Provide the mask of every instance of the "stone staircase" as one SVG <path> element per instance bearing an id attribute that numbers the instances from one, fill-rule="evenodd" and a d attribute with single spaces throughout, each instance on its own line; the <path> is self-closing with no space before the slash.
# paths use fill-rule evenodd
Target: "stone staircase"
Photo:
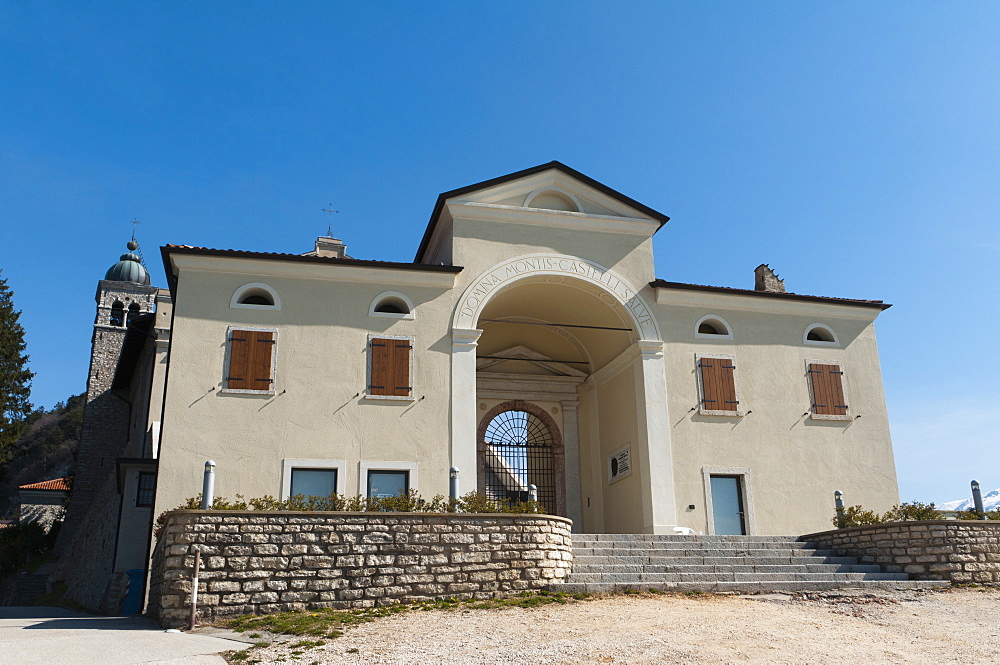
<path id="1" fill-rule="evenodd" d="M 877 565 L 860 565 L 855 557 L 838 556 L 838 551 L 816 549 L 815 544 L 798 541 L 797 537 L 769 536 L 700 536 L 621 534 L 573 534 L 573 568 L 565 583 L 551 585 L 553 591 L 592 593 L 651 589 L 660 590 L 755 593 L 816 591 L 843 588 L 925 588 L 947 585 L 946 581 L 911 581 L 906 573 L 885 572 Z"/>

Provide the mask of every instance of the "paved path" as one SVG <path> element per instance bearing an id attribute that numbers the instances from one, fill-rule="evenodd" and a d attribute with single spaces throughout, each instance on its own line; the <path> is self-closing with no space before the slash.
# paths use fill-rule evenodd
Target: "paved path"
<path id="1" fill-rule="evenodd" d="M 139 664 L 180 665 L 224 665 L 224 659 L 216 654 L 222 651 L 246 648 L 245 644 L 211 636 L 165 632 L 148 619 L 139 617 L 107 617 L 87 614 L 59 608 L 43 607 L 0 607 L 0 662 L 21 665 L 130 665 Z"/>

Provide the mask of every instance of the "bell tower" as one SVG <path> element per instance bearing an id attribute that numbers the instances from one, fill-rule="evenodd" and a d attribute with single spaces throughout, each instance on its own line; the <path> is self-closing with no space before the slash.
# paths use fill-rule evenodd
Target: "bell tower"
<path id="1" fill-rule="evenodd" d="M 157 288 L 150 285 L 150 276 L 135 251 L 139 248 L 138 242 L 133 239 L 127 243 L 127 251 L 107 272 L 104 278 L 99 281 L 96 297 L 97 309 L 92 340 L 92 351 L 87 389 L 87 405 L 110 388 L 128 325 L 136 316 L 154 311 Z"/>
<path id="2" fill-rule="evenodd" d="M 115 478 L 117 461 L 127 443 L 130 407 L 126 399 L 110 390 L 129 325 L 137 316 L 153 312 L 158 289 L 150 284 L 150 277 L 138 253 L 139 246 L 134 238 L 127 243 L 127 250 L 98 283 L 96 295 L 97 310 L 92 335 L 92 346 L 85 408 L 70 501 L 55 549 L 59 562 L 54 578 L 68 581 L 70 597 L 87 607 L 100 609 L 111 577 L 119 506 Z"/>

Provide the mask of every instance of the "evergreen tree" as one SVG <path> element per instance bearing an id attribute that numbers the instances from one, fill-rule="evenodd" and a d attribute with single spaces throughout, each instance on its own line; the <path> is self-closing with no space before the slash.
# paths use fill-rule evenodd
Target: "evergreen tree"
<path id="1" fill-rule="evenodd" d="M 13 296 L 0 270 L 0 462 L 4 461 L 9 455 L 12 444 L 16 441 L 26 425 L 26 419 L 31 412 L 32 406 L 29 401 L 31 378 L 35 375 L 27 369 L 28 356 L 23 353 L 26 347 L 23 328 L 19 322 L 20 312 L 14 309 Z"/>

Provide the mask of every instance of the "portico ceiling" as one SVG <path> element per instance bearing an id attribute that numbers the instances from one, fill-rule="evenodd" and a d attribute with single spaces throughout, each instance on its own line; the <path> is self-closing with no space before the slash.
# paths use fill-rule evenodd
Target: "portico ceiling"
<path id="1" fill-rule="evenodd" d="M 481 312 L 479 327 L 484 331 L 479 341 L 477 356 L 491 355 L 520 344 L 557 361 L 572 362 L 572 366 L 589 374 L 599 369 L 619 355 L 637 339 L 631 319 L 614 298 L 592 285 L 578 280 L 556 276 L 544 276 L 520 281 L 496 294 Z M 529 362 L 511 361 L 502 370 L 520 373 L 538 373 L 538 368 Z M 549 325 L 522 325 L 518 323 L 570 324 L 569 326 Z"/>

